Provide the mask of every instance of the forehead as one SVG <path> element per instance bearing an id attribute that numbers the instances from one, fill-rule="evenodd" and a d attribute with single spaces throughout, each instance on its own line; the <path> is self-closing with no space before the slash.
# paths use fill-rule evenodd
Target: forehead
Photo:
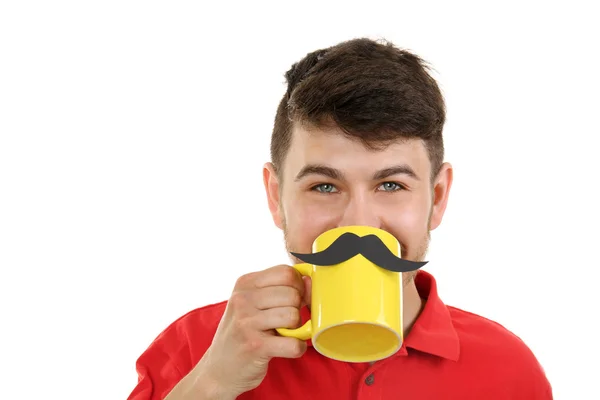
<path id="1" fill-rule="evenodd" d="M 430 165 L 429 157 L 423 141 L 419 139 L 399 139 L 382 148 L 372 149 L 364 145 L 360 140 L 347 136 L 339 128 L 317 129 L 309 129 L 296 125 L 293 130 L 291 145 L 285 163 L 285 169 L 291 173 L 295 173 L 308 164 L 321 164 L 344 170 L 359 170 L 372 171 L 385 168 L 398 164 L 407 164 L 420 176 L 426 177 L 429 173 Z"/>

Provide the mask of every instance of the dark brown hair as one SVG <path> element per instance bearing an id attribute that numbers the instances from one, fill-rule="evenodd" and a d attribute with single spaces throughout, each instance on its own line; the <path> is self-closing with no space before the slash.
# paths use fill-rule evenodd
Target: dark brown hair
<path id="1" fill-rule="evenodd" d="M 290 148 L 293 123 L 315 128 L 337 127 L 350 137 L 359 140 L 370 149 L 383 148 L 393 141 L 415 138 L 422 139 L 427 149 L 432 167 L 432 179 L 436 175 L 443 162 L 444 152 L 442 133 L 445 120 L 445 106 L 443 97 L 437 83 L 428 73 L 426 63 L 416 55 L 396 47 L 390 42 L 361 38 L 340 43 L 334 46 L 309 53 L 286 72 L 287 89 L 277 109 L 271 140 L 271 156 L 276 172 L 280 174 L 285 157 Z"/>

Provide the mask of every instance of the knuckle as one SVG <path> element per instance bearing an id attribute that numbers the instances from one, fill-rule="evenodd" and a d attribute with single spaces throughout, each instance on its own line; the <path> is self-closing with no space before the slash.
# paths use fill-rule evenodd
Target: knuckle
<path id="1" fill-rule="evenodd" d="M 306 347 L 306 344 L 302 341 L 297 339 L 293 341 L 292 341 L 290 345 L 290 356 L 294 358 L 297 358 L 303 355 L 305 351 Z"/>
<path id="2" fill-rule="evenodd" d="M 252 281 L 253 277 L 253 273 L 249 273 L 241 276 L 237 279 L 235 284 L 235 288 L 242 288 L 248 286 L 251 281 Z"/>
<path id="3" fill-rule="evenodd" d="M 294 268 L 290 267 L 283 267 L 281 274 L 283 279 L 285 283 L 289 284 L 293 284 L 297 282 L 298 278 L 298 274 L 296 270 Z"/>
<path id="4" fill-rule="evenodd" d="M 244 343 L 242 347 L 242 351 L 247 354 L 255 354 L 261 352 L 264 346 L 264 340 L 261 338 L 257 336 L 252 336 L 247 339 Z"/>
<path id="5" fill-rule="evenodd" d="M 299 310 L 293 307 L 288 307 L 284 312 L 284 318 L 287 324 L 293 326 L 298 324 L 300 320 L 300 315 Z"/>
<path id="6" fill-rule="evenodd" d="M 231 307 L 237 306 L 240 302 L 241 292 L 234 291 L 231 295 L 229 300 L 228 303 Z"/>
<path id="7" fill-rule="evenodd" d="M 293 306 L 296 307 L 300 307 L 301 304 L 303 299 L 302 296 L 298 290 L 294 290 L 291 296 L 291 301 Z"/>
<path id="8" fill-rule="evenodd" d="M 246 306 L 247 302 L 247 299 L 245 293 L 241 292 L 234 292 L 231 296 L 229 302 L 234 311 L 238 311 L 242 309 Z"/>

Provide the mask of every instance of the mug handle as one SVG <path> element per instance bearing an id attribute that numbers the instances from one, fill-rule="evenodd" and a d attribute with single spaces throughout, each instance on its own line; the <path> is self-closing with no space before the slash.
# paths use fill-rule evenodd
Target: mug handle
<path id="1" fill-rule="evenodd" d="M 298 328 L 294 329 L 280 328 L 276 328 L 276 330 L 281 336 L 288 337 L 293 337 L 302 340 L 307 340 L 311 338 L 312 334 L 312 321 L 309 319 L 304 325 Z M 307 263 L 301 263 L 291 266 L 298 271 L 301 275 L 311 277 L 313 272 L 312 265 Z"/>

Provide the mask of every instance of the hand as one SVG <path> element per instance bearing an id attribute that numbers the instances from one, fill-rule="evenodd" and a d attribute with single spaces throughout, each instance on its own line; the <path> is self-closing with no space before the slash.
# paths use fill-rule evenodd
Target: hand
<path id="1" fill-rule="evenodd" d="M 239 278 L 234 289 L 210 347 L 196 368 L 199 375 L 209 376 L 212 383 L 216 386 L 222 398 L 235 398 L 241 394 L 257 387 L 265 377 L 269 361 L 274 357 L 295 358 L 301 357 L 306 350 L 306 342 L 295 338 L 278 336 L 274 328 L 297 328 L 300 323 L 300 308 L 310 302 L 310 279 L 304 280 L 298 272 L 290 266 L 281 265 L 258 272 L 250 273 Z"/>

